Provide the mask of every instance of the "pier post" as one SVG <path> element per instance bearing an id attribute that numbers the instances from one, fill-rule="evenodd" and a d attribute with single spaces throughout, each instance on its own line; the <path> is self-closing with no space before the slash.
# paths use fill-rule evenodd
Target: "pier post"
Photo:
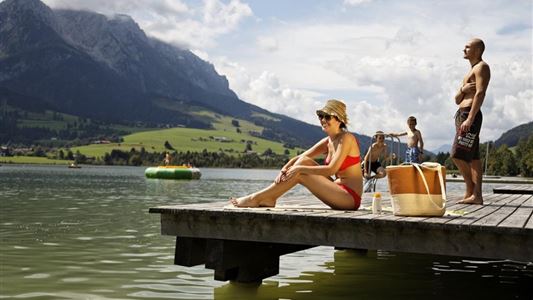
<path id="1" fill-rule="evenodd" d="M 215 239 L 210 239 L 183 237 L 177 237 L 174 264 L 184 266 L 192 266 L 204 264 L 206 268 L 214 270 L 214 279 L 222 281 L 230 280 L 243 283 L 260 282 L 265 278 L 279 274 L 279 257 L 282 255 L 310 248 L 315 246 L 243 241 Z"/>

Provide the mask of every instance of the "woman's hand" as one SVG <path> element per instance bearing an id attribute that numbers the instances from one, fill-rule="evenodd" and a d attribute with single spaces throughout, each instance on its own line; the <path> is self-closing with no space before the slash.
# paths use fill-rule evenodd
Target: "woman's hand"
<path id="1" fill-rule="evenodd" d="M 280 172 L 277 176 L 274 181 L 277 185 L 278 184 L 281 182 L 286 180 L 286 176 L 287 170 L 284 168 L 283 167 L 280 171 Z"/>
<path id="2" fill-rule="evenodd" d="M 281 181 L 285 181 L 289 180 L 295 176 L 297 176 L 301 171 L 302 167 L 300 166 L 293 166 L 289 167 L 285 174 L 284 179 Z"/>

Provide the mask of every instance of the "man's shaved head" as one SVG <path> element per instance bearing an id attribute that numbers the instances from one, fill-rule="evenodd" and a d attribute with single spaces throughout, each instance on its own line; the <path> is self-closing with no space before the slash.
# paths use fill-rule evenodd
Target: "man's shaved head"
<path id="1" fill-rule="evenodd" d="M 480 57 L 483 53 L 485 49 L 485 45 L 483 41 L 482 40 L 478 38 L 475 38 L 471 40 L 471 46 L 472 46 L 479 50 L 479 55 Z"/>

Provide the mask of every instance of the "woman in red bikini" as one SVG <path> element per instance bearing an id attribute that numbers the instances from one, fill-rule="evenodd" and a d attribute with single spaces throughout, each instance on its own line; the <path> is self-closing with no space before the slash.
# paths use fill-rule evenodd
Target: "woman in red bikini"
<path id="1" fill-rule="evenodd" d="M 360 163 L 360 151 L 358 142 L 355 136 L 348 132 L 346 127 L 348 123 L 345 104 L 338 100 L 328 100 L 324 108 L 316 111 L 323 130 L 327 136 L 303 153 L 291 159 L 282 169 L 272 184 L 265 189 L 240 198 L 231 198 L 229 202 L 238 207 L 274 207 L 278 198 L 297 184 L 302 184 L 322 201 L 333 209 L 346 210 L 357 210 L 360 206 L 363 187 L 362 173 Z M 326 155 L 324 166 L 319 164 L 313 159 L 321 155 Z M 332 180 L 331 175 L 335 175 L 336 179 Z"/>

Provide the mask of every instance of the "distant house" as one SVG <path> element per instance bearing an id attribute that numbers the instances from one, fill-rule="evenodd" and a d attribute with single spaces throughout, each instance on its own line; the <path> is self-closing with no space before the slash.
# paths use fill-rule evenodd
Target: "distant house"
<path id="1" fill-rule="evenodd" d="M 214 139 L 214 140 L 218 142 L 233 142 L 233 139 L 230 139 L 226 137 L 222 136 L 216 136 L 212 138 Z"/>
<path id="2" fill-rule="evenodd" d="M 34 152 L 34 149 L 32 148 L 15 148 L 11 150 L 12 155 L 26 155 L 30 154 Z"/>
<path id="3" fill-rule="evenodd" d="M 112 143 L 108 140 L 95 140 L 97 141 L 93 141 L 92 144 L 108 144 Z"/>
<path id="4" fill-rule="evenodd" d="M 11 152 L 9 148 L 4 146 L 1 146 L 0 149 L 0 156 L 4 157 L 7 156 L 12 156 Z"/>

